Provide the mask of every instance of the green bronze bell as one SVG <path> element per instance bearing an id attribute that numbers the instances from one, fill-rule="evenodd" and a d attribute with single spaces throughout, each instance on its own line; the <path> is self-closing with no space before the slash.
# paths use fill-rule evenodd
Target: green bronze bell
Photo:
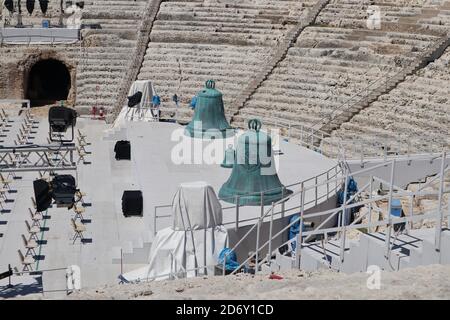
<path id="1" fill-rule="evenodd" d="M 221 167 L 228 168 L 232 168 L 234 164 L 235 160 L 235 150 L 234 150 L 232 145 L 229 145 L 227 149 L 225 150 L 225 154 L 224 159 L 221 165 Z"/>
<path id="2" fill-rule="evenodd" d="M 194 115 L 192 121 L 186 126 L 185 135 L 196 138 L 225 138 L 234 135 L 234 131 L 227 121 L 225 116 L 222 96 L 221 92 L 215 89 L 215 82 L 209 79 L 206 83 L 205 88 L 197 94 L 197 98 Z"/>
<path id="3" fill-rule="evenodd" d="M 219 198 L 227 202 L 243 205 L 267 205 L 277 201 L 293 192 L 285 188 L 278 177 L 275 166 L 272 147 L 272 138 L 265 133 L 260 131 L 261 127 L 261 122 L 256 119 L 248 121 L 248 128 L 250 129 L 240 136 L 237 143 L 235 160 L 232 172 L 228 180 L 224 183 L 219 192 Z"/>

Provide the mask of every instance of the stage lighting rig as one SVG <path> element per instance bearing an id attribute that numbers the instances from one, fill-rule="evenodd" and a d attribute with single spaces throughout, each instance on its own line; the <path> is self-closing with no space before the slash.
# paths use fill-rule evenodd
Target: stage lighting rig
<path id="1" fill-rule="evenodd" d="M 72 142 L 74 138 L 74 129 L 76 122 L 77 112 L 73 109 L 62 106 L 54 106 L 49 109 L 48 117 L 49 125 L 49 134 L 51 142 Z M 70 140 L 64 140 L 63 135 L 69 128 L 70 127 L 72 132 Z"/>

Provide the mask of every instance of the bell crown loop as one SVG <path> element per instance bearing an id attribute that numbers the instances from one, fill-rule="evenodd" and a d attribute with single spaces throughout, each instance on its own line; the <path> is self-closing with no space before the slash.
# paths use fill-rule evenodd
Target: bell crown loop
<path id="1" fill-rule="evenodd" d="M 205 87 L 209 89 L 215 89 L 215 81 L 213 80 L 207 80 L 205 84 Z"/>
<path id="2" fill-rule="evenodd" d="M 262 126 L 262 124 L 260 120 L 258 119 L 252 119 L 248 121 L 248 129 L 251 130 L 258 132 L 259 132 Z"/>

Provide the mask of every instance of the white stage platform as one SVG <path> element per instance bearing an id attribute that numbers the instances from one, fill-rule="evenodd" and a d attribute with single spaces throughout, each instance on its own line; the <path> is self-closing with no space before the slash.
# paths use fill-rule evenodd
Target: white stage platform
<path id="1" fill-rule="evenodd" d="M 43 270 L 59 268 L 65 268 L 70 265 L 80 265 L 82 287 L 91 287 L 118 282 L 117 277 L 122 272 L 126 272 L 141 266 L 144 262 L 130 260 L 126 262 L 122 271 L 117 254 L 120 249 L 131 256 L 139 250 L 145 254 L 154 232 L 154 206 L 170 204 L 180 182 L 204 180 L 210 183 L 217 192 L 229 176 L 232 170 L 223 168 L 216 164 L 175 165 L 171 160 L 171 150 L 177 142 L 170 140 L 172 132 L 183 127 L 172 123 L 140 122 L 132 123 L 129 132 L 132 150 L 132 161 L 115 161 L 113 152 L 115 141 L 103 141 L 104 132 L 108 127 L 102 122 L 82 118 L 77 121 L 77 127 L 87 134 L 87 140 L 91 143 L 86 150 L 92 153 L 86 156 L 87 164 L 80 164 L 76 174 L 79 188 L 87 194 L 85 201 L 93 204 L 86 208 L 86 242 L 82 245 L 78 239 L 74 245 L 71 240 L 73 232 L 69 222 L 73 212 L 63 208 L 50 208 L 43 230 L 39 238 L 43 240 L 34 269 Z M 4 233 L 0 240 L 0 272 L 5 271 L 8 264 L 21 269 L 17 249 L 24 250 L 20 234 L 26 233 L 24 220 L 29 218 L 28 209 L 31 205 L 30 198 L 33 194 L 32 181 L 37 178 L 37 173 L 24 173 L 22 179 L 13 182 L 12 188 L 19 191 L 12 195 L 14 202 L 8 205 L 10 212 L 0 214 L 0 233 Z M 279 176 L 284 185 L 288 185 L 313 177 L 335 167 L 337 162 L 310 150 L 285 142 L 281 142 L 281 150 Z M 121 211 L 121 199 L 123 191 L 141 189 L 144 196 L 144 216 L 125 218 Z M 57 297 L 65 294 L 65 271 L 55 271 L 43 273 L 43 289 L 47 297 Z M 47 120 L 42 118 L 33 143 L 45 143 L 48 132 Z M 259 217 L 260 207 L 240 207 L 240 221 Z M 224 213 L 224 221 L 232 233 L 235 226 L 235 209 L 226 209 Z M 158 219 L 157 230 L 170 225 L 170 219 Z M 318 204 L 330 206 L 335 198 L 328 200 L 326 196 Z M 299 197 L 287 203 L 286 208 L 299 205 Z M 254 221 L 243 221 L 239 226 L 252 225 Z M 318 194 L 326 194 L 325 188 L 318 188 Z M 7 136 L 15 137 L 15 133 L 13 129 Z M 170 210 L 165 209 L 160 214 L 169 214 Z M 312 191 L 307 197 L 311 199 L 314 195 Z M 306 207 L 314 207 L 315 202 Z M 229 238 L 237 238 L 236 233 Z M 234 205 L 223 203 L 226 207 Z M 314 184 L 313 180 L 305 185 Z M 298 186 L 290 189 L 298 190 Z"/>

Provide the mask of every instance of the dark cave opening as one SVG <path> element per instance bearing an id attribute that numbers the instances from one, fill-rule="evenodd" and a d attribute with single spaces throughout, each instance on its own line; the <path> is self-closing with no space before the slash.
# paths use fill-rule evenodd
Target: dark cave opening
<path id="1" fill-rule="evenodd" d="M 70 73 L 65 64 L 58 60 L 52 59 L 48 59 L 46 60 L 41 60 L 34 64 L 29 73 L 27 85 L 26 98 L 30 100 L 33 107 L 46 105 L 55 103 L 56 101 L 63 100 L 67 100 L 71 85 L 71 78 Z"/>

